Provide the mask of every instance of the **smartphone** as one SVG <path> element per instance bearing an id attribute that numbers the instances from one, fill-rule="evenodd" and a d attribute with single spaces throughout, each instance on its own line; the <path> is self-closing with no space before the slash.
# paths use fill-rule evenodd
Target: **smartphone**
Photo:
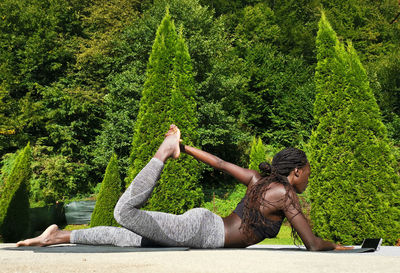
<path id="1" fill-rule="evenodd" d="M 382 238 L 375 239 L 371 239 L 372 238 L 368 239 L 364 239 L 363 244 L 362 242 L 361 248 L 372 248 L 376 250 L 376 251 L 379 250 L 380 247 L 382 243 Z"/>

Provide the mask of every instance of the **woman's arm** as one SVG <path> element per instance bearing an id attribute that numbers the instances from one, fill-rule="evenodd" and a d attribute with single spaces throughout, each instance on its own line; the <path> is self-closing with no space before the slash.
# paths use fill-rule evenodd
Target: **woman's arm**
<path id="1" fill-rule="evenodd" d="M 186 145 L 182 145 L 181 151 L 187 154 L 192 156 L 196 159 L 206 164 L 207 164 L 216 169 L 227 173 L 248 187 L 249 183 L 258 181 L 262 176 L 256 171 L 243 168 L 236 165 L 223 160 L 209 153 L 193 147 Z"/>
<path id="2" fill-rule="evenodd" d="M 307 219 L 303 214 L 299 212 L 300 206 L 298 198 L 295 192 L 291 191 L 288 195 L 292 195 L 290 199 L 290 203 L 285 211 L 285 215 L 302 240 L 307 249 L 311 251 L 336 250 L 345 250 L 352 249 L 355 247 L 348 247 L 336 244 L 332 242 L 324 240 L 314 235 Z"/>
<path id="3" fill-rule="evenodd" d="M 274 206 L 263 206 L 261 209 L 262 214 L 267 218 L 277 210 L 277 209 L 283 211 L 286 217 L 292 226 L 296 231 L 302 240 L 307 250 L 314 251 L 349 249 L 329 241 L 326 241 L 314 235 L 308 221 L 305 217 L 299 210 L 300 206 L 298 198 L 295 192 L 288 189 L 282 185 L 275 184 L 264 194 L 264 199 L 268 200 L 267 204 L 274 204 Z"/>
<path id="4" fill-rule="evenodd" d="M 304 215 L 300 213 L 295 216 L 291 218 L 288 218 L 289 221 L 298 234 L 302 240 L 307 250 L 314 251 L 332 250 L 338 247 L 334 242 L 326 241 L 314 235 L 308 222 Z M 288 214 L 291 215 L 291 213 Z"/>
<path id="5" fill-rule="evenodd" d="M 328 241 L 322 239 L 314 235 L 309 224 L 307 220 L 303 214 L 298 214 L 289 221 L 295 229 L 299 235 L 307 249 L 308 250 L 312 251 L 335 250 L 347 250 L 355 248 L 351 247 L 344 246 Z"/>

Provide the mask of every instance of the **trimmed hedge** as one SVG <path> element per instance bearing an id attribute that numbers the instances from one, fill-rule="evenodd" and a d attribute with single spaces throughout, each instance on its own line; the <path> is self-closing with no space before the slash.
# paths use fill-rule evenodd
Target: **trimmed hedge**
<path id="1" fill-rule="evenodd" d="M 91 217 L 90 225 L 91 227 L 98 226 L 119 226 L 115 220 L 113 214 L 114 208 L 121 194 L 121 181 L 118 167 L 118 163 L 116 154 L 113 154 L 110 159 L 110 160 L 106 169 L 104 178 L 101 184 L 100 192 L 99 192 L 95 207 Z"/>
<path id="2" fill-rule="evenodd" d="M 322 14 L 316 43 L 318 60 L 315 77 L 317 91 L 314 112 L 315 119 L 317 126 L 313 132 L 310 141 L 310 160 L 312 168 L 312 174 L 310 180 L 311 218 L 314 225 L 314 232 L 321 237 L 345 244 L 360 244 L 364 238 L 383 237 L 385 244 L 393 245 L 399 237 L 400 224 L 399 197 L 399 178 L 395 159 L 387 135 L 387 131 L 381 119 L 381 114 L 368 81 L 367 74 L 350 42 L 346 48 L 338 39 L 324 14 Z"/>
<path id="3" fill-rule="evenodd" d="M 29 144 L 20 152 L 15 160 L 10 173 L 8 177 L 3 177 L 4 181 L 4 185 L 0 194 L 0 230 L 4 243 L 12 242 L 16 242 L 30 235 L 29 232 L 30 221 L 29 210 L 30 205 L 29 202 L 29 189 L 28 187 L 31 174 L 31 151 L 30 146 Z"/>
<path id="4" fill-rule="evenodd" d="M 259 164 L 266 161 L 266 149 L 262 142 L 261 138 L 259 138 L 253 137 L 253 139 L 251 145 L 250 152 L 249 169 L 260 171 L 259 168 Z"/>

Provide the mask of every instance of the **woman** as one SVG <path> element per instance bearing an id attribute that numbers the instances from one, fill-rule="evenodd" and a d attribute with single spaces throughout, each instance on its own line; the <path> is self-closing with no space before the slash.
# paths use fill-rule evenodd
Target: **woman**
<path id="1" fill-rule="evenodd" d="M 139 246 L 183 246 L 198 248 L 246 247 L 259 242 L 268 237 L 275 237 L 279 231 L 282 221 L 286 217 L 297 232 L 308 250 L 337 250 L 346 248 L 321 239 L 315 236 L 301 211 L 299 202 L 296 194 L 305 191 L 310 173 L 310 166 L 303 151 L 292 148 L 286 149 L 278 153 L 273 159 L 272 167 L 267 164 L 261 164 L 262 174 L 256 171 L 242 168 L 196 148 L 185 145 L 180 145 L 180 130 L 172 124 L 163 142 L 154 156 L 135 178 L 124 194 L 120 198 L 114 210 L 114 217 L 123 228 L 111 227 L 97 227 L 83 230 L 65 231 L 61 230 L 55 225 L 50 226 L 38 237 L 18 242 L 16 246 L 27 246 L 38 245 L 42 246 L 65 243 L 89 244 L 94 245 Z M 178 158 L 181 151 L 217 169 L 221 170 L 231 175 L 248 187 L 246 196 L 238 205 L 234 212 L 225 219 L 205 209 L 200 208 L 192 209 L 181 215 L 175 215 L 159 212 L 145 211 L 139 209 L 149 198 L 161 174 L 165 161 L 171 158 Z"/>

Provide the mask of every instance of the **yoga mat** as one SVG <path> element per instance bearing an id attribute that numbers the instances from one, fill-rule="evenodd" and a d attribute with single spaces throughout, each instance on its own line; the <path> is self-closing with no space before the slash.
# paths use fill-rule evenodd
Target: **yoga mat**
<path id="1" fill-rule="evenodd" d="M 358 253 L 362 253 L 373 252 L 376 250 L 373 248 L 357 248 L 346 250 L 334 251 L 336 250 L 322 251 L 308 251 L 307 249 L 303 248 L 288 247 L 286 248 L 279 248 L 257 247 L 253 247 L 255 248 L 249 247 L 251 248 L 224 248 L 214 249 L 217 250 L 236 250 L 257 251 L 284 251 L 289 252 L 316 253 L 330 253 L 341 254 Z M 203 251 L 208 249 L 189 249 L 192 251 Z"/>
<path id="2" fill-rule="evenodd" d="M 269 248 L 265 247 L 253 248 L 229 248 L 207 249 L 191 249 L 187 247 L 125 247 L 103 246 L 79 245 L 57 245 L 53 246 L 41 247 L 36 246 L 24 247 L 13 247 L 3 248 L 4 250 L 19 251 L 31 251 L 39 253 L 112 253 L 135 252 L 150 252 L 173 251 L 211 251 L 231 250 L 260 251 L 278 251 L 312 253 L 312 251 L 308 251 L 304 248 Z M 362 253 L 374 252 L 376 250 L 373 248 L 354 248 L 354 249 L 335 251 L 336 250 L 324 251 L 317 251 L 313 253 L 332 253 L 339 254 Z"/>
<path id="3" fill-rule="evenodd" d="M 4 250 L 19 251 L 31 251 L 39 253 L 111 253 L 134 252 L 149 252 L 172 251 L 186 251 L 190 249 L 186 247 L 125 247 L 103 246 L 79 245 L 55 245 L 57 246 L 38 247 L 40 246 L 19 247 L 15 247 L 3 248 Z"/>
<path id="4" fill-rule="evenodd" d="M 328 251 L 325 251 L 329 253 L 334 253 L 341 254 L 341 252 L 346 253 L 362 253 L 375 252 L 375 249 L 373 248 L 356 248 L 354 249 L 344 250 L 336 251 L 332 250 Z"/>
<path id="5" fill-rule="evenodd" d="M 320 253 L 330 253 L 341 254 L 358 253 L 362 253 L 373 252 L 376 250 L 373 248 L 357 248 L 345 250 L 340 250 L 318 251 L 308 251 L 307 249 L 303 248 L 270 248 L 264 247 L 266 248 L 246 248 L 246 250 L 259 251 L 280 251 L 299 252 L 308 252 L 313 253 L 311 252 Z"/>
<path id="6" fill-rule="evenodd" d="M 308 251 L 307 249 L 303 248 L 250 248 L 248 249 L 257 250 L 284 251 L 292 251 L 309 252 L 328 253 L 344 254 L 353 253 L 360 253 L 373 252 L 376 250 L 373 248 L 357 248 L 345 250 L 340 250 L 318 251 Z"/>

